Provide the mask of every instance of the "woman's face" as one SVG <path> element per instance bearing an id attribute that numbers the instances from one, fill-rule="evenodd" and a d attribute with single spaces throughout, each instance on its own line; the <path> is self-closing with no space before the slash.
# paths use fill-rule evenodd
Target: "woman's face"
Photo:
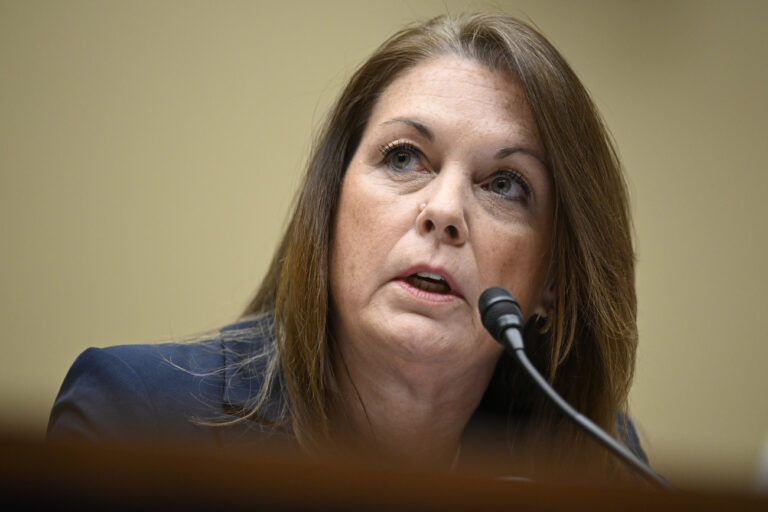
<path id="1" fill-rule="evenodd" d="M 474 61 L 456 57 L 443 57 L 421 63 L 393 81 L 377 102 L 344 177 L 333 235 L 330 278 L 333 303 L 333 329 L 339 342 L 370 353 L 415 362 L 453 362 L 467 367 L 494 364 L 502 348 L 483 329 L 477 309 L 478 296 L 488 287 L 497 285 L 509 289 L 520 303 L 525 316 L 546 311 L 549 298 L 547 271 L 553 220 L 552 185 L 535 122 L 516 78 L 494 72 Z"/>

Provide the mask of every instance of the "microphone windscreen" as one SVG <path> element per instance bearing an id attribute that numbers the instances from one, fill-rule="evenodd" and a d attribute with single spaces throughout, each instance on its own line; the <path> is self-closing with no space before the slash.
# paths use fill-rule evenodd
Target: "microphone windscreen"
<path id="1" fill-rule="evenodd" d="M 481 295 L 478 301 L 478 307 L 484 327 L 498 340 L 502 329 L 506 327 L 505 322 L 500 322 L 501 318 L 506 315 L 513 315 L 518 318 L 518 322 L 522 322 L 522 311 L 515 299 L 509 291 L 501 287 L 491 287 L 484 291 Z"/>

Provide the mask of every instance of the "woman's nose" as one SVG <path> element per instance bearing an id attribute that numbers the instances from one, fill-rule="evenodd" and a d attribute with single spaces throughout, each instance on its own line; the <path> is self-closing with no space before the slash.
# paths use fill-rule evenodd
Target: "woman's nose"
<path id="1" fill-rule="evenodd" d="M 417 218 L 417 226 L 419 231 L 422 235 L 433 234 L 440 242 L 453 245 L 463 245 L 468 237 L 468 229 L 466 219 L 464 193 L 459 177 L 449 175 L 444 170 L 432 184 L 433 186 L 426 189 L 428 193 L 419 207 L 420 212 Z"/>

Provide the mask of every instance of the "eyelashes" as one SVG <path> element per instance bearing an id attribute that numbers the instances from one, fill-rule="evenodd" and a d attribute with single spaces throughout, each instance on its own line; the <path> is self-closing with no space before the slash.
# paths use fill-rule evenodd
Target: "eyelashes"
<path id="1" fill-rule="evenodd" d="M 378 148 L 382 156 L 381 165 L 386 165 L 393 173 L 400 174 L 412 172 L 425 173 L 431 170 L 423 163 L 426 159 L 421 151 L 413 144 L 405 140 L 399 139 L 380 146 Z M 488 177 L 479 187 L 507 201 L 518 202 L 527 202 L 531 195 L 531 186 L 520 172 L 510 169 L 499 169 Z"/>
<path id="2" fill-rule="evenodd" d="M 401 149 L 405 149 L 414 152 L 418 153 L 420 151 L 413 144 L 405 140 L 399 139 L 380 146 L 379 145 L 379 149 L 383 156 L 387 156 L 394 150 Z"/>

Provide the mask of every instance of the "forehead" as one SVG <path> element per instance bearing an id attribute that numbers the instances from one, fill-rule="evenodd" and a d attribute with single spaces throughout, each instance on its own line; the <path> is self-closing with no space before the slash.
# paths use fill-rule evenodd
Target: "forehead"
<path id="1" fill-rule="evenodd" d="M 538 140 L 536 125 L 519 81 L 511 74 L 494 71 L 474 60 L 453 56 L 443 56 L 419 63 L 394 80 L 384 91 L 374 108 L 370 121 L 375 124 L 391 117 L 406 115 L 426 120 L 446 123 L 453 126 L 481 130 L 487 129 L 509 131 Z"/>

